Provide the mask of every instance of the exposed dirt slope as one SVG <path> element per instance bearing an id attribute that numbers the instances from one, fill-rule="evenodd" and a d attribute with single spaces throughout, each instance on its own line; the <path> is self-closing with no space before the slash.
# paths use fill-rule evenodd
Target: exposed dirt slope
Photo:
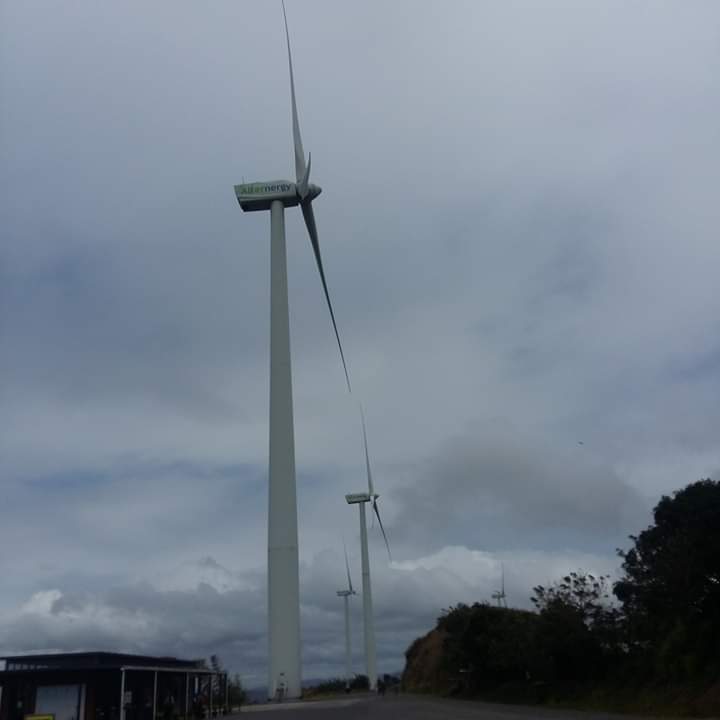
<path id="1" fill-rule="evenodd" d="M 445 632 L 436 628 L 414 642 L 406 653 L 406 666 L 402 676 L 402 685 L 405 690 L 411 692 L 428 693 L 446 695 L 453 691 L 453 682 L 443 667 L 443 644 L 446 636 Z"/>

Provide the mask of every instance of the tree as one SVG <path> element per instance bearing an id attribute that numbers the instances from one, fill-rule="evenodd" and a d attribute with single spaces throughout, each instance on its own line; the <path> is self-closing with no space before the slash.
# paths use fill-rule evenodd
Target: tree
<path id="1" fill-rule="evenodd" d="M 538 586 L 533 589 L 534 594 L 530 599 L 540 612 L 551 608 L 556 605 L 562 605 L 574 611 L 586 625 L 591 626 L 600 619 L 600 615 L 606 608 L 610 598 L 608 581 L 610 576 L 597 576 L 581 571 L 564 576 L 560 582 L 556 582 L 550 587 Z"/>
<path id="2" fill-rule="evenodd" d="M 612 666 L 621 651 L 622 641 L 621 619 L 619 611 L 610 604 L 609 577 L 579 571 L 570 573 L 548 588 L 537 586 L 531 599 L 539 611 L 538 643 L 549 656 L 551 680 L 556 683 L 577 683 L 605 671 Z"/>
<path id="3" fill-rule="evenodd" d="M 369 683 L 368 676 L 363 674 L 356 674 L 353 678 L 350 686 L 352 690 L 369 690 Z"/>
<path id="4" fill-rule="evenodd" d="M 707 479 L 693 483 L 669 496 L 663 496 L 653 511 L 654 523 L 636 536 L 629 536 L 634 545 L 628 551 L 617 550 L 623 561 L 624 576 L 615 584 L 614 593 L 621 602 L 628 621 L 631 641 L 636 652 L 651 653 L 656 661 L 655 671 L 667 677 L 692 676 L 699 667 L 710 671 L 720 666 L 717 647 L 720 641 L 720 482 Z"/>
<path id="5" fill-rule="evenodd" d="M 246 702 L 246 694 L 243 688 L 240 675 L 236 673 L 232 677 L 228 679 L 228 701 L 229 709 L 240 706 Z"/>
<path id="6" fill-rule="evenodd" d="M 655 523 L 636 536 L 629 536 L 635 546 L 627 551 L 617 551 L 623 559 L 624 577 L 615 584 L 615 594 L 630 612 L 644 614 L 657 620 L 673 616 L 700 616 L 707 613 L 716 613 L 720 603 L 720 483 L 707 478 L 674 493 L 672 497 L 663 496 L 653 512 Z"/>
<path id="7" fill-rule="evenodd" d="M 211 683 L 213 698 L 213 702 L 216 704 L 220 704 L 224 702 L 224 697 L 221 697 L 221 692 L 223 688 L 221 679 L 225 672 L 223 668 L 222 663 L 218 655 L 214 654 L 210 656 L 210 664 L 211 668 L 215 674 L 211 677 Z"/>
<path id="8" fill-rule="evenodd" d="M 438 620 L 438 628 L 444 635 L 442 648 L 443 658 L 442 670 L 449 677 L 455 678 L 458 692 L 481 692 L 495 689 L 508 684 L 525 684 L 530 677 L 536 678 L 543 664 L 537 655 L 533 641 L 535 633 L 536 615 L 527 611 L 490 606 L 486 603 L 475 603 L 471 606 L 463 604 L 445 610 Z"/>

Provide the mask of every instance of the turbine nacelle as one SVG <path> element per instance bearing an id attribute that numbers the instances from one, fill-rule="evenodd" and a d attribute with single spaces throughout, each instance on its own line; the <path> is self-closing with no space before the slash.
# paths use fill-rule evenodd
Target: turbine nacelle
<path id="1" fill-rule="evenodd" d="M 372 502 L 374 498 L 380 497 L 377 495 L 372 495 L 368 493 L 355 493 L 353 494 L 347 494 L 345 498 L 348 504 L 354 504 Z"/>
<path id="2" fill-rule="evenodd" d="M 274 181 L 247 183 L 234 186 L 235 193 L 241 208 L 245 211 L 252 211 L 269 210 L 272 203 L 277 200 L 281 201 L 285 207 L 294 207 L 304 201 L 309 203 L 321 193 L 321 188 L 311 183 L 303 184 L 304 198 L 301 194 L 300 185 L 288 180 L 272 180 Z"/>

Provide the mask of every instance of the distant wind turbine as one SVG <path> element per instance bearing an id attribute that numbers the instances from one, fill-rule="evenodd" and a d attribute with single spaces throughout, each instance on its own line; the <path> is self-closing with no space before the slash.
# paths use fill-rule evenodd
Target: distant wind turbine
<path id="1" fill-rule="evenodd" d="M 362 569 L 364 634 L 367 675 L 371 691 L 376 691 L 377 685 L 376 650 L 369 561 L 366 515 L 365 504 L 371 503 L 385 542 L 390 558 L 390 550 L 387 538 L 380 515 L 377 502 L 379 495 L 375 493 L 370 465 L 364 414 L 361 407 L 361 414 L 363 438 L 368 486 L 368 492 L 350 494 L 346 495 L 346 501 L 350 504 L 359 504 Z"/>
<path id="2" fill-rule="evenodd" d="M 289 699 L 301 696 L 301 659 L 297 511 L 287 273 L 284 209 L 300 205 L 310 239 L 341 357 L 348 389 L 350 385 L 345 359 L 329 294 L 321 256 L 312 202 L 321 193 L 321 188 L 309 182 L 311 162 L 309 154 L 306 164 L 299 126 L 288 26 L 283 3 L 289 68 L 296 181 L 278 180 L 237 185 L 233 188 L 243 211 L 270 211 L 271 229 L 270 407 L 268 553 L 268 633 L 269 637 L 268 698 L 274 698 L 278 692 Z"/>
<path id="3" fill-rule="evenodd" d="M 505 564 L 501 563 L 501 587 L 500 591 L 493 592 L 491 598 L 497 601 L 498 607 L 502 607 L 507 608 L 507 604 L 505 591 L 504 572 L 504 565 Z"/>
<path id="4" fill-rule="evenodd" d="M 345 560 L 347 575 L 347 588 L 342 590 L 338 590 L 336 594 L 344 599 L 345 640 L 345 654 L 346 666 L 345 670 L 346 684 L 346 689 L 349 693 L 352 673 L 351 641 L 349 607 L 349 597 L 356 594 L 352 584 L 347 551 L 345 546 Z"/>

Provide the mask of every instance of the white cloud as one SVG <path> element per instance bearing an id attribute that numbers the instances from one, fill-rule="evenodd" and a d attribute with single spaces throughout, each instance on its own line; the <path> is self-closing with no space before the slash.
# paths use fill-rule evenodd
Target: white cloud
<path id="1" fill-rule="evenodd" d="M 50 613 L 54 604 L 62 598 L 62 593 L 56 589 L 50 590 L 40 591 L 33 594 L 21 607 L 21 614 L 40 615 Z"/>
<path id="2" fill-rule="evenodd" d="M 255 684 L 263 684 L 262 669 L 266 658 L 264 574 L 260 572 L 234 572 L 207 556 L 195 562 L 188 561 L 164 577 L 91 592 L 53 589 L 35 592 L 18 610 L 5 612 L 0 618 L 0 634 L 4 647 L 16 651 L 65 651 L 102 649 L 154 654 L 171 653 L 184 657 L 206 657 L 217 652 L 228 667 Z M 527 608 L 533 585 L 548 582 L 578 568 L 601 573 L 609 571 L 613 561 L 606 557 L 570 552 L 520 552 L 497 555 L 453 545 L 430 555 L 388 565 L 376 559 L 373 572 L 376 623 L 381 672 L 401 670 L 403 653 L 415 637 L 427 631 L 444 608 L 460 603 L 488 602 L 498 585 L 501 560 L 506 567 L 506 589 L 510 605 Z M 342 674 L 344 633 L 342 607 L 335 594 L 336 580 L 342 579 L 342 557 L 334 552 L 322 552 L 303 566 L 302 613 L 306 678 Z M 356 667 L 362 669 L 362 632 L 361 595 L 351 601 Z"/>

